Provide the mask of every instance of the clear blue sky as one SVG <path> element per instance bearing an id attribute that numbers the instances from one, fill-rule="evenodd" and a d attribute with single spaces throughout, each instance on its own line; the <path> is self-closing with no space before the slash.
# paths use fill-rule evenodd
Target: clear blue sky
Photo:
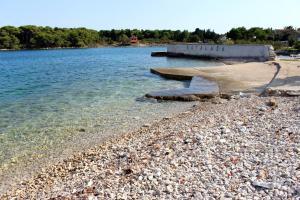
<path id="1" fill-rule="evenodd" d="M 207 29 L 210 28 L 220 33 L 223 33 L 234 27 L 242 26 L 249 27 L 257 26 L 262 27 L 283 28 L 284 26 L 291 25 L 295 27 L 300 27 L 300 0 L 286 0 L 282 1 L 276 0 L 134 0 L 33 0 L 1 0 L 0 5 L 0 26 L 9 25 L 17 26 L 30 24 L 34 25 L 66 27 L 85 27 L 98 30 L 103 29 L 117 29 L 126 28 L 149 29 L 182 29 L 193 30 L 198 27 Z"/>

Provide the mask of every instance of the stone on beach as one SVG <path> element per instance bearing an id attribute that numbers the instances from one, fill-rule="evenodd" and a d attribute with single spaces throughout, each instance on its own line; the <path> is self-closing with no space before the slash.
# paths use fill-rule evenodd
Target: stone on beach
<path id="1" fill-rule="evenodd" d="M 299 107 L 300 97 L 257 97 L 253 96 L 248 98 L 235 99 L 219 104 L 204 102 L 186 112 L 174 117 L 169 117 L 153 124 L 148 128 L 142 128 L 138 131 L 107 142 L 88 151 L 77 154 L 63 162 L 53 165 L 34 177 L 13 188 L 0 198 L 41 199 L 51 198 L 59 199 L 200 199 L 300 199 L 300 168 L 299 164 L 300 134 Z M 273 108 L 267 107 L 267 111 L 261 112 L 258 108 L 275 99 L 277 105 Z"/>

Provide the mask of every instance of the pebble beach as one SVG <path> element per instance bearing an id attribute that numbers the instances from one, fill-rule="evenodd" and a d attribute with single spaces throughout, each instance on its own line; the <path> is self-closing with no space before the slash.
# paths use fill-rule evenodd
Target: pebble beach
<path id="1" fill-rule="evenodd" d="M 137 131 L 132 133 L 128 133 L 108 141 L 87 151 L 72 156 L 47 168 L 42 169 L 32 178 L 22 182 L 9 189 L 5 194 L 0 195 L 0 199 L 300 199 L 300 97 L 264 97 L 250 96 L 244 98 L 236 97 L 229 100 L 217 99 L 197 104 L 192 108 L 174 117 L 166 117 L 160 121 L 153 124 L 146 124 Z"/>

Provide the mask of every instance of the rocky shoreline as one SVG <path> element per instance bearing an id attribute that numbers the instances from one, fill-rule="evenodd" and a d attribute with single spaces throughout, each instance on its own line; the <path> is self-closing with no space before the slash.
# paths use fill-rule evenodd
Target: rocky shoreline
<path id="1" fill-rule="evenodd" d="M 35 177 L 19 184 L 2 195 L 0 199 L 52 199 L 185 199 L 300 199 L 300 97 L 263 97 L 251 96 L 244 98 L 236 98 L 229 100 L 220 99 L 209 102 L 203 102 L 189 110 L 172 118 L 165 118 L 161 121 L 154 124 L 145 124 L 139 131 L 121 136 L 89 150 L 76 155 L 46 169 L 42 169 Z"/>

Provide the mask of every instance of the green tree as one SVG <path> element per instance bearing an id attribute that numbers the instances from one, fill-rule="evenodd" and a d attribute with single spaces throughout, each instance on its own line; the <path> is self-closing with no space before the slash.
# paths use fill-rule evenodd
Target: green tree
<path id="1" fill-rule="evenodd" d="M 167 30 L 166 32 L 164 32 L 162 33 L 162 37 L 160 38 L 161 42 L 166 43 L 170 42 L 171 35 L 170 34 Z"/>
<path id="2" fill-rule="evenodd" d="M 10 35 L 6 35 L 4 36 L 0 36 L 0 49 L 18 49 L 20 48 L 19 39 L 17 38 L 13 35 L 9 36 Z"/>
<path id="3" fill-rule="evenodd" d="M 67 47 L 93 47 L 99 44 L 113 44 L 117 42 L 121 44 L 128 44 L 130 36 L 134 35 L 138 37 L 140 41 L 145 42 L 165 43 L 174 42 L 196 42 L 200 41 L 212 43 L 216 43 L 220 42 L 221 35 L 217 34 L 215 31 L 196 28 L 193 32 L 177 30 L 176 31 L 168 30 L 140 30 L 136 29 L 132 30 L 128 29 L 116 30 L 103 30 L 97 31 L 84 28 L 54 28 L 28 25 L 19 27 L 7 26 L 0 28 L 0 49 L 20 49 L 44 48 Z M 259 27 L 255 27 L 248 29 L 241 27 L 231 29 L 226 35 L 229 39 L 230 43 L 244 43 L 242 44 L 255 43 L 271 44 L 281 49 L 284 45 L 281 41 L 289 41 L 289 46 L 299 47 L 299 42 L 297 42 L 297 33 L 295 28 L 291 26 L 288 26 L 281 30 L 264 29 Z"/>
<path id="4" fill-rule="evenodd" d="M 233 40 L 237 40 L 246 39 L 247 35 L 247 31 L 245 27 L 241 27 L 237 28 L 233 28 L 227 33 L 227 37 Z"/>
<path id="5" fill-rule="evenodd" d="M 300 41 L 297 41 L 295 45 L 295 47 L 299 52 L 300 50 Z"/>
<path id="6" fill-rule="evenodd" d="M 30 26 L 21 26 L 20 29 L 20 33 L 19 38 L 22 45 L 22 48 L 36 48 L 36 41 L 34 37 L 36 36 L 36 35 L 40 30 L 40 28 L 36 26 L 28 25 Z"/>
<path id="7" fill-rule="evenodd" d="M 125 44 L 129 44 L 130 42 L 130 40 L 126 34 L 123 34 L 118 37 L 118 42 L 119 42 L 124 45 Z"/>
<path id="8" fill-rule="evenodd" d="M 251 39 L 249 40 L 256 38 L 258 40 L 262 40 L 262 41 L 266 40 L 268 35 L 266 31 L 263 28 L 255 27 L 254 28 L 250 28 L 247 32 L 248 38 L 242 38 L 245 39 Z"/>
<path id="9" fill-rule="evenodd" d="M 194 34 L 193 34 L 189 36 L 188 41 L 191 42 L 199 42 L 200 40 L 199 36 Z"/>
<path id="10" fill-rule="evenodd" d="M 190 34 L 186 29 L 185 31 L 181 32 L 179 41 L 182 42 L 187 42 Z"/>
<path id="11" fill-rule="evenodd" d="M 289 36 L 288 40 L 289 46 L 294 47 L 292 46 L 297 45 L 298 41 L 298 39 L 294 36 L 290 35 L 292 36 Z"/>
<path id="12" fill-rule="evenodd" d="M 11 26 L 6 26 L 1 28 L 0 29 L 0 49 L 19 49 L 20 47 L 20 42 L 18 38 L 17 37 L 19 34 L 19 29 Z"/>
<path id="13" fill-rule="evenodd" d="M 153 38 L 155 39 L 159 39 L 160 37 L 160 31 L 159 30 L 155 30 L 154 32 L 153 30 Z"/>
<path id="14" fill-rule="evenodd" d="M 198 28 L 196 28 L 194 32 L 193 33 L 193 34 L 198 36 L 199 38 L 199 40 L 203 41 L 204 40 L 204 36 L 205 30 L 201 30 Z"/>

